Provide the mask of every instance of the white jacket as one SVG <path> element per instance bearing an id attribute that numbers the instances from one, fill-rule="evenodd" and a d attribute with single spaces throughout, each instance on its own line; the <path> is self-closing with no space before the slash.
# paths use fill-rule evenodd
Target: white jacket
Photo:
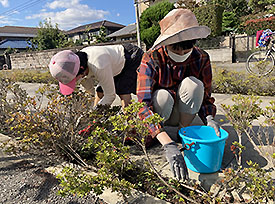
<path id="1" fill-rule="evenodd" d="M 115 100 L 116 94 L 114 82 L 114 78 L 113 77 L 117 75 L 121 72 L 123 68 L 125 63 L 124 48 L 122 45 L 110 45 L 106 46 L 92 46 L 84 48 L 80 51 L 87 53 L 88 57 L 88 63 L 89 73 L 87 77 L 81 81 L 81 83 L 87 91 L 94 92 L 93 75 L 97 79 L 104 92 L 104 96 L 99 102 L 99 104 L 106 105 L 106 104 L 111 105 L 114 100 Z"/>

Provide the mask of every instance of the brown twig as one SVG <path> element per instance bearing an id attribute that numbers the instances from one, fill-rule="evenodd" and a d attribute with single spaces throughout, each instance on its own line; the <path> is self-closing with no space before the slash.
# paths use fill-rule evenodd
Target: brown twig
<path id="1" fill-rule="evenodd" d="M 165 181 L 156 169 L 152 163 L 150 159 L 146 149 L 144 145 L 136 139 L 134 140 L 141 146 L 144 153 L 151 168 L 162 182 L 170 189 L 175 192 L 182 197 L 187 200 L 193 203 L 198 203 L 192 199 L 187 197 L 187 196 L 184 195 Z M 190 187 L 189 190 L 190 188 L 195 191 L 196 189 Z"/>

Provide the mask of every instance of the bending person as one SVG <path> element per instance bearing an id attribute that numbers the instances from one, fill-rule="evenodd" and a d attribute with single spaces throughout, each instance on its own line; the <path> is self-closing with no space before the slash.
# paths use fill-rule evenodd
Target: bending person
<path id="1" fill-rule="evenodd" d="M 105 105 L 111 105 L 114 100 L 115 100 L 116 94 L 119 95 L 123 107 L 127 106 L 131 100 L 131 93 L 136 94 L 137 75 L 136 71 L 140 64 L 143 52 L 139 47 L 131 44 L 127 44 L 123 45 L 93 46 L 86 47 L 75 53 L 70 50 L 61 51 L 53 56 L 50 62 L 49 67 L 51 75 L 59 81 L 60 91 L 63 95 L 68 95 L 72 94 L 78 82 L 82 84 L 85 89 L 89 92 L 94 93 L 94 78 L 98 80 L 99 84 L 96 88 L 96 92 L 94 106 L 98 104 Z"/>

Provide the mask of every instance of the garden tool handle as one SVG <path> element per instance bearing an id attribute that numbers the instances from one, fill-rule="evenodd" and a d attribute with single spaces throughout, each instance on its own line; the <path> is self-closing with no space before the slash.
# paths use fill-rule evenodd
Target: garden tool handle
<path id="1" fill-rule="evenodd" d="M 189 143 L 185 143 L 183 147 L 183 148 L 180 149 L 180 151 L 189 150 L 192 148 L 190 147 L 196 143 L 194 142 L 190 143 L 189 145 Z"/>

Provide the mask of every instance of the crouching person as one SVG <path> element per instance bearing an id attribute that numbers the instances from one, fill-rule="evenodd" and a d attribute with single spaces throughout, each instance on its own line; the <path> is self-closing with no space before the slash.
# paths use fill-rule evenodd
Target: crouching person
<path id="1" fill-rule="evenodd" d="M 210 29 L 206 26 L 199 26 L 196 17 L 190 10 L 184 9 L 175 9 L 171 11 L 160 21 L 161 33 L 150 50 L 144 54 L 141 64 L 138 70 L 138 77 L 137 96 L 139 102 L 145 102 L 146 105 L 140 110 L 139 115 L 141 119 L 147 118 L 157 113 L 164 118 L 164 124 L 151 124 L 149 127 L 150 135 L 147 140 L 147 147 L 149 147 L 158 141 L 162 144 L 172 172 L 177 179 L 186 179 L 188 176 L 187 168 L 182 154 L 176 144 L 164 130 L 163 125 L 179 126 L 179 128 L 189 126 L 197 113 L 205 124 L 214 127 L 218 136 L 220 135 L 218 123 L 213 120 L 216 113 L 216 108 L 214 104 L 214 99 L 211 94 L 212 71 L 208 54 L 200 48 L 194 46 L 197 39 L 206 38 L 210 33 Z"/>

